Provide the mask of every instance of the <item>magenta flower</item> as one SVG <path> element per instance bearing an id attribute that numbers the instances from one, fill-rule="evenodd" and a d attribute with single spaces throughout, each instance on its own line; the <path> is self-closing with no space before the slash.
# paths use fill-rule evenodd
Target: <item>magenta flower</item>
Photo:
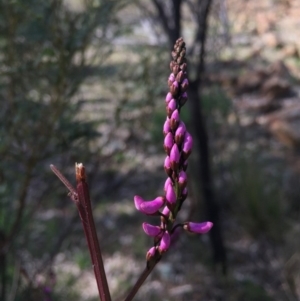
<path id="1" fill-rule="evenodd" d="M 188 231 L 192 233 L 195 233 L 202 234 L 206 233 L 212 228 L 213 224 L 214 223 L 208 222 L 196 223 L 190 222 L 188 222 L 184 224 L 183 228 Z"/>
<path id="2" fill-rule="evenodd" d="M 134 199 L 134 201 L 136 209 L 145 214 L 150 215 L 157 213 L 160 208 L 164 205 L 165 201 L 166 200 L 162 197 L 158 197 L 153 200 L 149 201 L 145 201 L 144 199 L 139 196 L 135 196 Z"/>
<path id="3" fill-rule="evenodd" d="M 150 224 L 146 223 L 143 223 L 142 226 L 145 233 L 150 236 L 154 236 L 152 237 L 159 235 L 162 231 L 162 229 L 158 226 L 154 226 Z"/>

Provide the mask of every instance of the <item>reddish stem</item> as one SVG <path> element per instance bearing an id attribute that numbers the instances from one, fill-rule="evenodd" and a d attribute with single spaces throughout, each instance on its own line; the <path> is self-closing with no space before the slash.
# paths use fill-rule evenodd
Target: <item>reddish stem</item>
<path id="1" fill-rule="evenodd" d="M 101 301 L 111 301 L 111 298 L 103 262 L 95 225 L 92 212 L 91 203 L 90 199 L 88 186 L 86 182 L 86 178 L 85 169 L 82 164 L 76 164 L 76 173 L 77 189 L 78 197 L 79 201 L 77 207 L 81 218 L 85 233 L 88 245 L 93 266 L 96 280 Z"/>

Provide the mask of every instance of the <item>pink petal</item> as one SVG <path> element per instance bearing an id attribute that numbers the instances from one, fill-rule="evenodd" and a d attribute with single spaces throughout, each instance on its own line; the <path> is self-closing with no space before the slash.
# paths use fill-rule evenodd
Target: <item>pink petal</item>
<path id="1" fill-rule="evenodd" d="M 188 223 L 185 223 L 183 228 L 188 231 L 193 233 L 197 233 L 202 234 L 206 233 L 212 228 L 213 224 L 212 222 L 195 223 L 191 222 L 186 222 Z"/>
<path id="2" fill-rule="evenodd" d="M 139 196 L 135 196 L 134 199 L 135 206 L 137 210 L 145 214 L 151 215 L 152 214 L 156 213 L 163 205 L 165 201 L 163 197 L 158 197 L 155 199 L 150 201 L 146 201 L 142 198 Z"/>
<path id="3" fill-rule="evenodd" d="M 151 201 L 141 203 L 140 206 L 140 211 L 145 214 L 150 214 L 150 215 L 155 213 L 164 205 L 165 201 L 163 197 L 157 197 L 157 198 Z"/>
<path id="4" fill-rule="evenodd" d="M 145 233 L 150 236 L 154 237 L 160 234 L 162 230 L 159 226 L 154 226 L 150 224 L 146 223 L 143 223 L 142 226 Z"/>

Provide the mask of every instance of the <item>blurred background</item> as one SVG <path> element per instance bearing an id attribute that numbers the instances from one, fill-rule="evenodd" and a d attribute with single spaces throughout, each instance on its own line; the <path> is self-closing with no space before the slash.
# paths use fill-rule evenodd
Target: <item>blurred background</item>
<path id="1" fill-rule="evenodd" d="M 74 164 L 81 161 L 86 166 L 97 227 L 113 300 L 131 288 L 144 267 L 146 251 L 152 246 L 152 240 L 143 233 L 141 223 L 146 220 L 155 224 L 157 219 L 146 218 L 135 210 L 132 197 L 137 194 L 148 200 L 162 194 L 165 177 L 162 125 L 165 119 L 165 100 L 171 48 L 177 38 L 182 35 L 186 42 L 190 82 L 189 101 L 182 111 L 182 117 L 196 140 L 189 167 L 189 197 L 180 214 L 180 220 L 213 221 L 215 226 L 209 235 L 197 236 L 184 234 L 158 265 L 134 300 L 281 300 L 300 300 L 300 98 L 300 0 L 185 0 L 118 0 L 1 0 L 0 5 L 0 228 L 0 300 L 10 301 L 37 300 L 98 300 L 96 285 L 80 220 L 75 207 L 67 196 L 67 191 L 51 171 L 49 165 L 54 164 L 74 183 Z"/>

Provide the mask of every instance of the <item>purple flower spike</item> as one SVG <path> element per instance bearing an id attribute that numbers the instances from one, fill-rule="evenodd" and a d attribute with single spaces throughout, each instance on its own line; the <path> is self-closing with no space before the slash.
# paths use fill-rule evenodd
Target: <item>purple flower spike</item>
<path id="1" fill-rule="evenodd" d="M 180 119 L 179 113 L 177 109 L 175 109 L 170 118 L 170 126 L 172 130 L 176 130 L 176 129 L 178 126 Z"/>
<path id="2" fill-rule="evenodd" d="M 160 234 L 162 230 L 159 226 L 154 226 L 150 224 L 146 223 L 143 223 L 142 226 L 144 231 L 147 235 L 155 237 L 156 236 Z"/>
<path id="3" fill-rule="evenodd" d="M 171 132 L 170 132 L 165 136 L 164 143 L 164 148 L 166 152 L 169 156 L 170 153 L 170 149 L 171 151 L 172 147 L 174 144 L 173 136 Z"/>
<path id="4" fill-rule="evenodd" d="M 166 107 L 167 114 L 169 118 L 170 118 L 172 114 L 176 109 L 177 106 L 176 101 L 175 99 L 171 99 L 171 100 Z"/>
<path id="5" fill-rule="evenodd" d="M 175 75 L 172 73 L 171 73 L 168 79 L 168 85 L 170 88 L 175 80 Z"/>
<path id="6" fill-rule="evenodd" d="M 177 144 L 174 144 L 170 152 L 170 162 L 171 168 L 175 171 L 177 171 L 179 163 L 180 157 L 179 149 L 178 148 Z"/>
<path id="7" fill-rule="evenodd" d="M 212 228 L 213 224 L 212 222 L 195 223 L 191 222 L 188 222 L 184 224 L 183 228 L 188 231 L 194 233 L 202 234 L 206 233 Z"/>
<path id="8" fill-rule="evenodd" d="M 165 180 L 164 189 L 165 193 L 166 192 L 169 184 L 170 185 L 172 186 L 172 182 L 171 178 L 168 177 L 166 181 Z"/>
<path id="9" fill-rule="evenodd" d="M 186 187 L 187 181 L 187 176 L 185 172 L 184 171 L 180 171 L 179 173 L 178 182 L 181 190 L 182 190 Z"/>
<path id="10" fill-rule="evenodd" d="M 187 132 L 186 131 L 183 143 L 183 148 L 182 148 L 184 155 L 184 159 L 187 159 L 190 154 L 192 150 L 193 142 L 192 136 Z"/>
<path id="11" fill-rule="evenodd" d="M 165 253 L 169 248 L 171 240 L 168 231 L 165 231 L 164 235 L 163 235 L 160 243 L 159 248 L 160 253 Z"/>
<path id="12" fill-rule="evenodd" d="M 177 145 L 181 145 L 181 144 L 183 141 L 185 135 L 186 129 L 185 125 L 181 120 L 180 122 L 177 129 L 176 128 L 175 137 L 175 141 Z"/>
<path id="13" fill-rule="evenodd" d="M 164 205 L 165 201 L 163 197 L 158 197 L 151 201 L 146 201 L 142 198 L 139 196 L 135 196 L 134 199 L 135 206 L 137 210 L 145 214 L 150 215 L 157 213 L 158 210 Z"/>
<path id="14" fill-rule="evenodd" d="M 168 185 L 166 192 L 166 199 L 169 204 L 172 205 L 172 206 L 176 204 L 176 195 L 172 186 L 173 185 Z"/>
<path id="15" fill-rule="evenodd" d="M 167 95 L 166 94 L 166 99 L 165 100 L 167 105 L 171 100 L 172 98 L 173 100 L 173 97 L 171 93 L 169 91 Z"/>

